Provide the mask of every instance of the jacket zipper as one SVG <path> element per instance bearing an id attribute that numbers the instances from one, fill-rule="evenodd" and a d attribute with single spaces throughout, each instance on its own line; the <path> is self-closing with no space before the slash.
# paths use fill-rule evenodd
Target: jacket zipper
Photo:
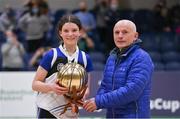
<path id="1" fill-rule="evenodd" d="M 112 85 L 112 92 L 114 89 L 114 78 L 117 66 L 119 64 L 120 60 L 120 59 L 119 57 L 115 63 L 115 67 L 113 72 Z M 113 117 L 113 119 L 115 114 L 114 113 L 114 109 L 112 107 L 112 111 Z"/>
<path id="2" fill-rule="evenodd" d="M 138 118 L 138 106 L 136 101 L 135 100 L 136 108 L 136 118 Z"/>

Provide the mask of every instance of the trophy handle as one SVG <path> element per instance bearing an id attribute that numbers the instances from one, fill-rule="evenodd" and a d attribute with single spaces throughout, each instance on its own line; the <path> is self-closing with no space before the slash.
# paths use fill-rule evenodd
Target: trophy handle
<path id="1" fill-rule="evenodd" d="M 87 87 L 88 86 L 84 86 L 82 91 L 80 95 L 81 96 L 77 96 L 76 101 L 77 105 L 79 106 L 83 106 L 83 100 L 82 99 L 86 91 Z"/>
<path id="2" fill-rule="evenodd" d="M 77 100 L 81 100 L 83 97 L 86 91 L 87 87 L 88 86 L 84 86 L 80 94 L 81 95 L 77 97 Z"/>

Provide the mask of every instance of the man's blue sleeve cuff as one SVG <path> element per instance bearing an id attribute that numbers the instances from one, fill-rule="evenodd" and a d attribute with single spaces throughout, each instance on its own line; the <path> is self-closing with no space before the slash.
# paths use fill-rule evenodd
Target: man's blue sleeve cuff
<path id="1" fill-rule="evenodd" d="M 96 95 L 95 99 L 96 107 L 97 105 L 97 110 L 101 108 L 99 102 L 99 95 Z"/>

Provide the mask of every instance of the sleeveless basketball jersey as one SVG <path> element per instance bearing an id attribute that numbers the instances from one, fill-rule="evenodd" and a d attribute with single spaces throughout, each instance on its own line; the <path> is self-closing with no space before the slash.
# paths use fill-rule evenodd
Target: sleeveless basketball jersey
<path id="1" fill-rule="evenodd" d="M 42 67 L 49 72 L 48 73 L 45 80 L 45 83 L 54 83 L 57 78 L 57 73 L 60 68 L 65 64 L 69 62 L 75 62 L 83 66 L 86 70 L 88 72 L 92 71 L 93 67 L 92 68 L 92 63 L 89 57 L 85 52 L 81 51 L 77 48 L 76 47 L 76 52 L 71 56 L 73 57 L 68 56 L 68 54 L 66 53 L 64 48 L 63 48 L 61 44 L 60 47 L 56 48 L 54 48 L 45 55 L 40 64 L 41 68 Z M 44 93 L 39 92 L 37 96 L 37 101 L 36 99 L 37 106 L 48 111 L 54 115 L 55 117 L 59 117 L 60 114 L 63 110 L 65 106 L 68 102 L 67 101 L 64 97 L 63 95 L 58 95 L 55 93 L 54 92 Z"/>

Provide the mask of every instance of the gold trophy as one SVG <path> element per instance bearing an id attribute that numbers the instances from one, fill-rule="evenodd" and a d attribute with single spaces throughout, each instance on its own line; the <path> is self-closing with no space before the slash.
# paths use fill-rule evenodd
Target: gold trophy
<path id="1" fill-rule="evenodd" d="M 73 63 L 68 63 L 66 64 L 60 68 L 57 76 L 58 84 L 61 86 L 65 87 L 69 89 L 67 94 L 64 94 L 64 96 L 68 101 L 67 105 L 65 106 L 64 110 L 60 115 L 65 113 L 68 107 L 71 107 L 73 113 L 78 113 L 79 111 L 78 106 L 82 106 L 83 104 L 83 103 L 82 99 L 87 88 L 87 84 L 88 80 L 87 75 L 85 68 L 80 65 L 81 64 Z"/>

